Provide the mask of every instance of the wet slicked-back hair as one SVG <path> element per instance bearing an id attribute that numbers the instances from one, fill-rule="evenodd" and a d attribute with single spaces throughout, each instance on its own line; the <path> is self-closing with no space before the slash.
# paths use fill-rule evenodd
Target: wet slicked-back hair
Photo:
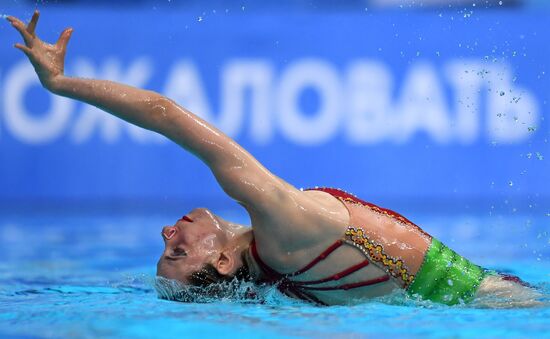
<path id="1" fill-rule="evenodd" d="M 177 281 L 163 278 L 157 278 L 155 285 L 159 298 L 170 300 L 188 302 L 209 302 L 216 300 L 227 298 L 236 299 L 255 299 L 255 293 L 251 290 L 250 286 L 253 285 L 249 269 L 244 258 L 244 250 L 241 255 L 243 264 L 233 275 L 221 275 L 212 264 L 206 264 L 198 271 L 191 273 L 188 278 L 188 284 L 183 284 Z M 242 289 L 243 285 L 249 286 Z"/>
<path id="2" fill-rule="evenodd" d="M 203 268 L 198 271 L 191 273 L 188 279 L 189 283 L 194 286 L 201 287 L 206 287 L 211 285 L 229 282 L 234 280 L 245 281 L 250 280 L 250 273 L 245 261 L 243 259 L 243 265 L 237 269 L 234 275 L 224 275 L 220 274 L 214 266 L 210 263 L 206 264 Z"/>

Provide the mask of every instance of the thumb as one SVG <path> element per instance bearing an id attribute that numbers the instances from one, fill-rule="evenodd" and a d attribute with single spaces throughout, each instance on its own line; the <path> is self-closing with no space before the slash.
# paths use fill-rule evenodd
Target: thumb
<path id="1" fill-rule="evenodd" d="M 70 38 L 72 34 L 73 30 L 72 28 L 66 28 L 61 34 L 57 42 L 56 41 L 56 46 L 61 48 L 62 51 L 65 51 L 67 45 Z"/>

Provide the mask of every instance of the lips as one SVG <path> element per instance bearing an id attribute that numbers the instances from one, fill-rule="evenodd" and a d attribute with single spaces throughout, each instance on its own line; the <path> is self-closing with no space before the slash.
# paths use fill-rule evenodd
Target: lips
<path id="1" fill-rule="evenodd" d="M 193 220 L 187 216 L 186 215 L 184 216 L 177 221 L 182 221 L 193 222 Z"/>

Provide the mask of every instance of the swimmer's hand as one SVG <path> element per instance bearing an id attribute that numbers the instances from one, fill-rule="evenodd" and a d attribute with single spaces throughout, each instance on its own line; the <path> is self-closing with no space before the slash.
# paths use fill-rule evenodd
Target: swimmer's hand
<path id="1" fill-rule="evenodd" d="M 55 90 L 56 79 L 64 75 L 64 62 L 67 45 L 73 30 L 70 28 L 65 29 L 61 34 L 56 44 L 48 44 L 38 38 L 35 33 L 36 26 L 39 18 L 39 11 L 35 11 L 30 22 L 27 26 L 19 19 L 9 15 L 7 19 L 16 30 L 20 33 L 24 40 L 25 45 L 18 43 L 13 46 L 26 54 L 33 66 L 43 86 L 51 91 Z"/>

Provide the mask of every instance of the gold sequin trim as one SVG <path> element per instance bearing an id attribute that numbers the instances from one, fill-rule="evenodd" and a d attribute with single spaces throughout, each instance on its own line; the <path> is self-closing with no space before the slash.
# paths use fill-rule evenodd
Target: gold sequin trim
<path id="1" fill-rule="evenodd" d="M 376 243 L 368 238 L 362 228 L 356 228 L 349 226 L 345 233 L 346 240 L 348 240 L 368 257 L 372 260 L 383 264 L 386 268 L 388 273 L 393 277 L 402 280 L 406 288 L 414 281 L 415 276 L 408 273 L 408 270 L 402 259 L 397 259 L 390 256 L 385 253 L 382 245 Z"/>
<path id="2" fill-rule="evenodd" d="M 385 209 L 383 209 L 373 204 L 369 204 L 367 205 L 360 202 L 354 199 L 346 197 L 346 198 L 342 197 L 338 197 L 338 199 L 344 202 L 346 202 L 358 205 L 368 208 L 376 212 L 390 217 L 398 220 L 402 222 L 402 223 L 415 225 L 413 224 L 407 219 L 397 213 L 392 213 Z"/>

